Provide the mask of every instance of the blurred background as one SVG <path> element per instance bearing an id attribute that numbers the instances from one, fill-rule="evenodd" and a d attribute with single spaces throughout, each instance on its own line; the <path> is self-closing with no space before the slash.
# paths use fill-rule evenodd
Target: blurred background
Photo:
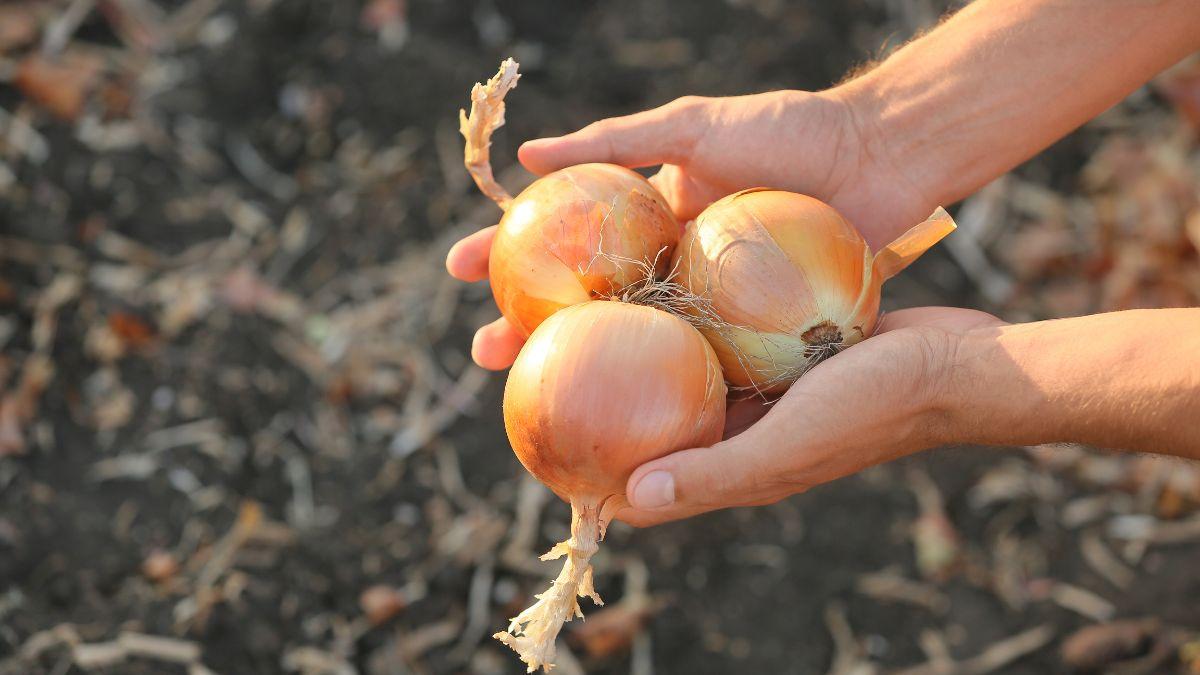
<path id="1" fill-rule="evenodd" d="M 472 327 L 497 315 L 486 288 L 448 279 L 441 260 L 454 239 L 499 219 L 463 170 L 456 116 L 473 83 L 493 75 L 501 58 L 515 55 L 524 71 L 492 157 L 510 190 L 531 179 L 514 162 L 518 142 L 694 94 L 729 95 L 783 88 L 820 89 L 933 24 L 949 4 L 933 0 L 618 0 L 603 3 L 542 0 L 66 0 L 0 3 L 0 673 L 520 673 L 516 658 L 491 638 L 558 569 L 534 557 L 567 534 L 568 509 L 526 476 L 508 448 L 499 415 L 503 376 L 477 370 L 468 360 Z M 719 513 L 643 531 L 614 525 L 596 563 L 598 589 L 609 604 L 566 626 L 556 673 L 1045 673 L 1087 668 L 1125 673 L 1200 672 L 1200 474 L 1188 463 L 1059 448 L 948 448 L 871 470 L 770 507 Z M 1200 66 L 1185 64 L 955 209 L 962 230 L 887 287 L 885 306 L 972 305 L 1019 321 L 1122 308 L 1200 304 Z"/>

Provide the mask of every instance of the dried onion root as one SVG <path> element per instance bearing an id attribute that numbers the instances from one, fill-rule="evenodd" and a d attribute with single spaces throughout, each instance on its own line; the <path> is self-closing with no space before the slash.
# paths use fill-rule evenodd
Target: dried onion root
<path id="1" fill-rule="evenodd" d="M 561 626 L 567 621 L 584 616 L 577 598 L 589 597 L 597 606 L 605 604 L 594 589 L 592 568 L 589 561 L 599 548 L 599 542 L 602 538 L 598 506 L 591 504 L 582 504 L 572 500 L 571 538 L 557 544 L 539 559 L 545 562 L 567 556 L 562 569 L 549 589 L 536 596 L 537 602 L 512 619 L 506 632 L 496 632 L 493 637 L 513 649 L 528 666 L 528 672 L 534 672 L 539 666 L 549 670 L 555 662 L 555 641 Z"/>

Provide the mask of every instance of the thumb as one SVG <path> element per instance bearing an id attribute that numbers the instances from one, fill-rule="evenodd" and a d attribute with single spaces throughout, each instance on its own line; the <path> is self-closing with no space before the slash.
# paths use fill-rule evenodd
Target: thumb
<path id="1" fill-rule="evenodd" d="M 768 456 L 772 446 L 759 443 L 762 433 L 756 429 L 761 423 L 739 435 L 708 447 L 683 450 L 646 463 L 634 471 L 627 483 L 626 494 L 630 506 L 640 513 L 635 515 L 634 520 L 659 522 L 726 507 L 769 503 L 784 495 L 774 496 L 768 492 L 777 482 L 768 479 L 771 470 Z"/>
<path id="2" fill-rule="evenodd" d="M 613 163 L 632 168 L 636 168 L 666 163 L 681 164 L 701 134 L 700 128 L 702 98 L 684 97 L 654 109 L 626 116 L 601 120 L 573 133 L 561 137 L 537 139 L 523 144 L 518 151 L 519 160 L 531 172 L 542 175 L 567 166 L 591 162 Z"/>

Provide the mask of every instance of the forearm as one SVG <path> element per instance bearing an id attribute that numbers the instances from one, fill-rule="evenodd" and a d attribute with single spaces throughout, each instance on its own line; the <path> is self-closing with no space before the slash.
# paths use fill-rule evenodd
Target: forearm
<path id="1" fill-rule="evenodd" d="M 1192 0 L 977 0 L 927 35 L 902 48 L 874 70 L 839 88 L 855 113 L 862 135 L 870 141 L 864 151 L 869 161 L 883 164 L 930 206 L 959 200 L 1113 105 L 1156 74 L 1200 47 L 1200 2 Z"/>
<path id="2" fill-rule="evenodd" d="M 948 383 L 944 404 L 946 441 L 988 444 L 1025 445 L 1058 442 L 1078 442 L 1094 446 L 1143 451 L 1200 459 L 1200 308 L 1131 311 L 972 330 L 964 336 L 946 379 Z"/>

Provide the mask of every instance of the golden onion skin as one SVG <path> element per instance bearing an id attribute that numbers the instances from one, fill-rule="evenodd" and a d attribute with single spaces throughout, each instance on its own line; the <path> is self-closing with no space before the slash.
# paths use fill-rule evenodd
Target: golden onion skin
<path id="1" fill-rule="evenodd" d="M 856 343 L 873 333 L 877 320 L 883 276 L 873 272 L 873 255 L 859 232 L 832 207 L 812 197 L 783 191 L 758 188 L 735 193 L 708 206 L 686 230 L 676 251 L 678 282 L 710 302 L 712 310 L 735 329 L 702 329 L 719 356 L 728 381 L 735 386 L 757 388 L 768 394 L 784 390 L 804 368 L 815 349 L 825 344 L 836 350 Z"/>
<path id="2" fill-rule="evenodd" d="M 712 445 L 720 440 L 725 418 L 726 388 L 715 352 L 703 336 L 684 320 L 656 309 L 615 301 L 597 301 L 574 305 L 552 315 L 533 332 L 511 369 L 505 389 L 503 408 L 506 430 L 513 449 L 525 468 L 564 499 L 598 503 L 613 495 L 623 495 L 628 477 L 642 463 L 683 449 Z"/>
<path id="3" fill-rule="evenodd" d="M 526 337 L 551 314 L 567 306 L 609 296 L 646 275 L 638 265 L 598 255 L 601 251 L 610 256 L 657 264 L 656 273 L 665 271 L 682 230 L 665 200 L 641 175 L 623 167 L 607 164 L 584 164 L 561 169 L 538 179 L 513 200 L 501 221 L 491 249 L 489 275 L 495 300 L 501 311 Z"/>

